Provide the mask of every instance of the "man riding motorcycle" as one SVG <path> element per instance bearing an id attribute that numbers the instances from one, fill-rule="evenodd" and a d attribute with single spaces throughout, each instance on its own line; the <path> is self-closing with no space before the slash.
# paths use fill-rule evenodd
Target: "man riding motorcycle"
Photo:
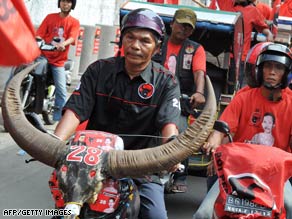
<path id="1" fill-rule="evenodd" d="M 261 43 L 254 46 L 248 53 L 245 65 L 245 73 L 249 79 L 248 81 L 249 85 L 240 90 L 222 114 L 220 119 L 226 122 L 229 126 L 235 142 L 250 142 L 256 134 L 263 132 L 262 124 L 265 114 L 269 113 L 273 115 L 275 119 L 275 123 L 271 134 L 274 138 L 274 146 L 286 151 L 291 152 L 292 144 L 292 121 L 286 118 L 291 118 L 292 108 L 292 92 L 287 86 L 287 76 L 291 69 L 292 61 L 291 51 L 285 45 L 270 43 Z M 212 218 L 214 202 L 219 192 L 217 182 L 208 193 L 200 207 L 192 218 Z M 215 131 L 209 137 L 207 143 L 202 147 L 208 154 L 214 151 L 219 145 L 226 142 L 222 133 Z M 292 189 L 290 182 L 286 181 L 284 192 L 285 206 L 287 213 L 287 218 L 292 218 L 292 205 L 291 201 Z M 212 175 L 211 170 L 208 175 Z"/>
<path id="2" fill-rule="evenodd" d="M 163 21 L 157 14 L 150 10 L 146 9 L 137 9 L 127 14 L 123 19 L 121 23 L 121 40 L 124 52 L 124 57 L 114 57 L 103 60 L 99 60 L 90 65 L 82 76 L 80 86 L 75 90 L 65 106 L 66 110 L 62 118 L 55 131 L 56 135 L 65 140 L 73 133 L 80 122 L 89 119 L 88 124 L 86 129 L 104 131 L 116 134 L 121 134 L 125 133 L 129 136 L 123 136 L 125 146 L 125 150 L 134 150 L 156 146 L 157 144 L 153 138 L 141 137 L 135 137 L 138 135 L 152 135 L 157 136 L 161 133 L 165 143 L 169 137 L 178 134 L 179 114 L 180 116 L 179 99 L 180 93 L 178 83 L 171 73 L 160 65 L 151 60 L 152 56 L 160 49 L 160 45 L 165 33 L 165 27 Z M 159 218 L 163 219 L 167 218 L 164 200 L 164 188 L 160 181 L 158 174 L 154 174 L 145 178 L 135 179 L 137 185 L 139 190 L 141 199 L 140 214 L 140 218 Z"/>

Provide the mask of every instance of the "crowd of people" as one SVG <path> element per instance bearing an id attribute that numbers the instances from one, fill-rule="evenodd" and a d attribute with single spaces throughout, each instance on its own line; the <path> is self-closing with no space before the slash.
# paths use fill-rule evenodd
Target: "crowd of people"
<path id="1" fill-rule="evenodd" d="M 134 150 L 153 147 L 173 139 L 187 128 L 189 113 L 180 102 L 181 93 L 190 96 L 190 104 L 193 108 L 204 105 L 205 101 L 204 89 L 206 72 L 206 55 L 203 46 L 189 38 L 195 30 L 197 19 L 196 13 L 190 8 L 178 8 L 173 17 L 170 36 L 166 36 L 165 25 L 161 17 L 150 9 L 136 9 L 124 16 L 121 22 L 121 33 L 120 40 L 124 55 L 98 60 L 90 64 L 82 76 L 78 86 L 66 102 L 66 80 L 64 72 L 64 63 L 68 55 L 69 46 L 74 43 L 77 37 L 80 25 L 78 20 L 70 15 L 76 4 L 76 0 L 58 0 L 59 13 L 49 14 L 44 20 L 37 31 L 37 37 L 55 45 L 58 51 L 53 52 L 42 52 L 51 66 L 56 87 L 56 98 L 54 120 L 58 121 L 54 134 L 64 141 L 68 140 L 82 121 L 88 121 L 86 129 L 109 132 L 117 135 L 127 133 L 123 138 L 125 150 Z M 259 1 L 243 0 L 213 0 L 209 8 L 242 13 L 244 24 L 244 41 L 239 80 L 242 88 L 235 96 L 219 118 L 229 125 L 234 141 L 277 147 L 290 153 L 292 149 L 292 122 L 290 118 L 292 113 L 292 93 L 288 86 L 292 62 L 292 54 L 287 46 L 273 42 L 274 36 L 266 21 L 274 19 L 275 12 L 286 15 L 291 1 L 286 0 L 282 4 L 277 0 L 273 2 L 274 9 Z M 140 194 L 141 204 L 139 218 L 167 219 L 167 214 L 164 199 L 164 186 L 159 177 L 159 172 L 146 177 L 134 179 Z M 208 170 L 208 193 L 193 218 L 212 218 L 213 204 L 219 192 L 217 176 L 211 164 Z M 186 167 L 184 172 L 176 172 L 180 164 L 175 165 L 170 171 L 174 174 L 174 182 L 170 190 L 174 192 L 187 192 L 186 182 L 188 161 L 182 161 Z M 207 154 L 212 153 L 220 145 L 226 142 L 224 134 L 214 130 L 202 148 Z M 292 191 L 291 183 L 286 181 L 284 195 L 287 218 L 292 218 L 292 205 L 291 201 Z M 254 28 L 267 36 L 268 43 L 251 48 L 251 33 Z M 256 57 L 252 68 L 247 68 L 251 57 Z M 140 137 L 149 135 L 163 137 L 159 138 Z M 246 76 L 252 79 L 254 83 L 250 85 Z M 82 135 L 76 145 L 83 142 Z M 108 212 L 112 212 L 114 208 L 109 208 Z"/>

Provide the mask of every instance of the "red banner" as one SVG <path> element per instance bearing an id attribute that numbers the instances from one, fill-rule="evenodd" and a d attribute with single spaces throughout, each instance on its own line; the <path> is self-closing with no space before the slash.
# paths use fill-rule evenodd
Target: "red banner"
<path id="1" fill-rule="evenodd" d="M 35 38 L 35 32 L 28 13 L 24 4 L 23 0 L 0 0 L 0 32 L 1 36 L 0 51 L 0 65 L 5 66 L 15 66 L 33 61 L 36 57 L 40 55 L 40 51 L 37 45 Z"/>
<path id="2" fill-rule="evenodd" d="M 101 29 L 102 28 L 98 27 L 96 29 L 93 45 L 93 54 L 98 54 L 100 43 Z"/>
<path id="3" fill-rule="evenodd" d="M 84 28 L 82 27 L 80 27 L 79 32 L 79 34 L 76 45 L 76 49 L 75 56 L 80 56 L 82 51 L 83 44 L 84 32 Z"/>

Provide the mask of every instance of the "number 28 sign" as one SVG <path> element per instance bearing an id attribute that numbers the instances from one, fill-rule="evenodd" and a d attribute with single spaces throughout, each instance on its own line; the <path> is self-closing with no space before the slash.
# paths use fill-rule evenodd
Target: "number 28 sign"
<path id="1" fill-rule="evenodd" d="M 91 166 L 96 165 L 99 163 L 100 159 L 100 157 L 103 151 L 95 147 L 89 147 L 82 145 L 81 146 L 71 145 L 70 148 L 71 152 L 67 155 L 66 160 L 70 162 L 83 162 L 86 164 Z"/>

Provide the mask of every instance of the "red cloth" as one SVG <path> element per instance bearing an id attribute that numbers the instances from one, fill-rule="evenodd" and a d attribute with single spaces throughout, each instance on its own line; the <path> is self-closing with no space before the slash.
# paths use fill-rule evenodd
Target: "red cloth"
<path id="1" fill-rule="evenodd" d="M 275 102 L 269 101 L 262 96 L 260 88 L 247 89 L 247 88 L 237 93 L 229 105 L 225 109 L 220 118 L 228 124 L 232 133 L 236 133 L 233 138 L 235 142 L 263 142 L 257 140 L 258 134 L 264 134 L 264 130 L 268 130 L 268 127 L 264 120 L 265 115 L 273 115 L 274 119 L 272 126 L 268 126 L 272 129 L 270 134 L 266 134 L 264 140 L 274 139 L 273 146 L 280 148 L 285 151 L 291 152 L 289 145 L 289 140 L 292 133 L 292 120 L 290 118 L 292 114 L 292 91 L 288 88 L 282 90 L 282 100 Z"/>
<path id="2" fill-rule="evenodd" d="M 69 38 L 77 39 L 79 32 L 80 25 L 78 20 L 69 15 L 69 16 L 65 17 L 61 17 L 58 13 L 54 13 L 46 16 L 44 20 L 41 24 L 38 30 L 36 35 L 42 37 L 40 38 L 44 39 L 46 43 L 52 43 L 54 37 L 57 37 L 61 39 L 61 42 L 66 40 Z M 69 50 L 69 46 L 66 46 L 66 47 L 65 51 L 42 51 L 43 55 L 48 59 L 49 63 L 55 66 L 60 66 L 58 67 L 64 66 L 64 64 L 67 59 Z"/>
<path id="3" fill-rule="evenodd" d="M 269 218 L 257 215 L 249 215 L 240 214 L 234 215 L 233 213 L 224 211 L 224 208 L 227 196 L 235 192 L 238 194 L 240 193 L 240 186 L 242 190 L 241 196 L 246 199 L 248 192 L 250 195 L 248 199 L 255 203 L 271 208 L 273 208 L 272 214 L 283 212 L 279 218 L 284 219 L 285 215 L 283 191 L 285 182 L 292 176 L 292 154 L 284 151 L 277 148 L 260 145 L 256 145 L 241 143 L 229 143 L 229 144 L 219 146 L 213 154 L 219 180 L 220 193 L 215 203 L 215 211 L 218 218 L 223 218 L 223 216 L 230 216 L 230 218 L 237 218 L 246 219 L 255 218 L 262 219 Z"/>
<path id="4" fill-rule="evenodd" d="M 1 36 L 0 51 L 0 65 L 5 66 L 15 66 L 33 61 L 36 57 L 40 55 L 40 51 L 38 48 L 35 38 L 35 32 L 28 13 L 24 4 L 23 0 L 5 0 L 7 1 L 0 0 L 0 12 L 1 16 L 0 23 L 0 32 Z"/>

